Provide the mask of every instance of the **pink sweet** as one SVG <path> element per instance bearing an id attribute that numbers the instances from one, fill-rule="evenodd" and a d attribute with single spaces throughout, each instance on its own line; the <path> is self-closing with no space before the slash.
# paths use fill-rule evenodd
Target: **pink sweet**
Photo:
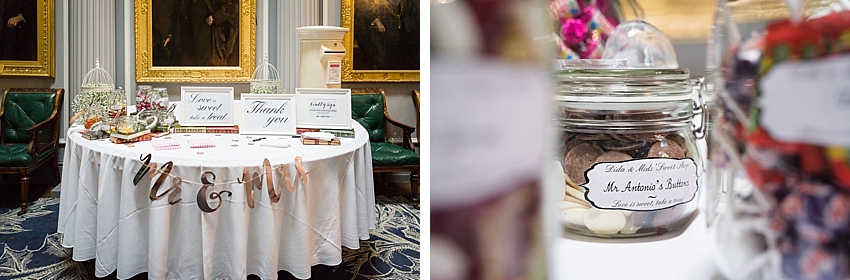
<path id="1" fill-rule="evenodd" d="M 565 20 L 561 30 L 561 36 L 567 44 L 574 45 L 579 43 L 585 40 L 588 34 L 588 29 L 586 24 L 580 20 L 576 19 L 569 19 Z"/>

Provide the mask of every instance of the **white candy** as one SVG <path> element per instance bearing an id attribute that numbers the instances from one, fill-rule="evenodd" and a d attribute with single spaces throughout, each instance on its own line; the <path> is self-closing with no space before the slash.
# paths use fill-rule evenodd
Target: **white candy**
<path id="1" fill-rule="evenodd" d="M 628 218 L 625 220 L 627 220 L 625 225 L 619 232 L 622 234 L 633 234 L 639 229 L 641 229 L 639 227 L 635 227 L 632 219 Z M 631 211 L 628 212 L 631 213 Z"/>
<path id="2" fill-rule="evenodd" d="M 564 176 L 557 176 L 561 183 L 562 182 L 566 184 L 566 178 L 567 176 L 565 172 L 561 162 L 556 160 L 555 161 L 555 165 L 556 167 L 555 172 L 556 176 L 557 174 L 561 174 Z"/>
<path id="3" fill-rule="evenodd" d="M 591 206 L 588 202 L 582 199 L 578 199 L 568 195 L 565 195 L 563 199 L 563 201 L 581 205 L 585 207 L 583 208 L 590 208 Z"/>
<path id="4" fill-rule="evenodd" d="M 586 202 L 584 194 L 584 192 L 576 189 L 568 185 L 565 186 L 565 191 L 568 195 L 580 200 Z"/>
<path id="5" fill-rule="evenodd" d="M 626 224 L 626 219 L 624 214 L 617 210 L 604 210 L 593 208 L 586 210 L 583 218 L 585 226 L 593 232 L 601 234 L 615 234 L 621 230 Z"/>
<path id="6" fill-rule="evenodd" d="M 562 221 L 573 224 L 578 225 L 582 225 L 584 222 L 584 217 L 587 210 L 583 208 L 572 208 L 561 211 L 561 217 Z"/>

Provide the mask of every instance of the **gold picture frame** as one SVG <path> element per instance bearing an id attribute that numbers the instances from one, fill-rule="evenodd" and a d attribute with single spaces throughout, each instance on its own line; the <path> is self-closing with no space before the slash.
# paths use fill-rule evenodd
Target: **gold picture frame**
<path id="1" fill-rule="evenodd" d="M 54 0 L 39 0 L 33 5 L 22 4 L 18 15 L 22 17 L 17 28 L 0 33 L 0 76 L 54 77 L 55 42 L 54 37 Z M 7 28 L 10 18 L 3 18 L 3 28 Z"/>
<path id="2" fill-rule="evenodd" d="M 342 82 L 419 82 L 420 78 L 419 61 L 418 56 L 420 45 L 416 42 L 417 48 L 415 51 L 417 55 L 415 59 L 416 63 L 416 70 L 401 70 L 379 69 L 373 70 L 355 69 L 355 60 L 358 59 L 358 55 L 363 55 L 358 48 L 362 48 L 362 43 L 355 42 L 355 33 L 361 30 L 360 25 L 354 25 L 361 20 L 356 19 L 355 8 L 355 1 L 364 1 L 364 3 L 375 2 L 378 1 L 356 0 L 341 0 L 341 27 L 350 29 L 345 35 L 343 43 L 346 50 L 346 54 L 342 61 Z M 419 1 L 408 1 L 402 0 L 399 2 L 414 3 L 412 5 L 416 5 L 416 27 L 417 31 L 419 27 L 418 9 Z M 418 31 L 415 37 L 418 38 Z M 400 43 L 405 43 L 403 39 Z"/>
<path id="3" fill-rule="evenodd" d="M 177 9 L 160 9 L 152 5 L 153 0 L 135 0 L 135 24 L 136 81 L 140 83 L 234 83 L 249 82 L 255 66 L 256 38 L 256 0 L 231 0 L 232 5 L 238 9 L 232 15 L 238 16 L 238 26 L 229 30 L 231 37 L 234 30 L 239 33 L 235 42 L 221 44 L 230 44 L 226 57 L 218 60 L 211 58 L 209 62 L 214 65 L 205 65 L 191 64 L 192 60 L 184 59 L 179 60 L 171 59 L 168 63 L 156 64 L 161 63 L 157 56 L 161 56 L 161 49 L 154 51 L 155 41 L 157 46 L 164 41 L 167 46 L 173 35 L 158 26 L 155 31 L 153 17 L 158 15 L 158 11 L 164 11 L 170 13 L 177 13 Z M 184 55 L 191 52 L 204 53 L 197 50 L 195 45 L 183 51 Z M 212 0 L 206 0 L 213 4 L 208 6 L 213 8 L 216 4 Z M 162 40 L 166 33 L 169 41 Z M 226 64 L 222 66 L 216 66 L 215 63 Z M 165 51 L 170 57 L 173 52 Z M 219 45 L 210 48 L 221 48 Z M 183 34 L 197 35 L 187 32 Z M 209 21 L 214 21 L 211 15 Z M 162 16 L 167 19 L 171 16 Z M 164 21 L 158 20 L 157 24 Z M 210 52 L 214 53 L 217 49 Z"/>

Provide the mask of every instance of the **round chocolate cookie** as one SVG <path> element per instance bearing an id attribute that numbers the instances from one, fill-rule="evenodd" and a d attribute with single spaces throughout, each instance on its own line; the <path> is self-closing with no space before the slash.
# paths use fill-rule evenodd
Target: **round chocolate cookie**
<path id="1" fill-rule="evenodd" d="M 684 158 L 685 154 L 684 150 L 677 144 L 674 141 L 666 139 L 659 139 L 659 141 L 651 146 L 646 156 L 650 158 L 656 157 L 667 158 Z"/>
<path id="2" fill-rule="evenodd" d="M 633 158 L 627 154 L 615 151 L 609 151 L 604 153 L 595 159 L 594 163 L 605 162 L 620 162 L 630 160 Z"/>
<path id="3" fill-rule="evenodd" d="M 609 135 L 600 133 L 589 134 L 585 133 L 583 134 L 577 134 L 575 139 L 579 139 L 591 141 L 596 141 L 610 139 L 612 138 Z"/>
<path id="4" fill-rule="evenodd" d="M 666 227 L 674 222 L 679 221 L 686 207 L 678 205 L 667 209 L 657 210 L 653 218 L 652 223 L 652 227 Z"/>
<path id="5" fill-rule="evenodd" d="M 645 146 L 647 142 L 643 140 L 627 141 L 623 141 L 617 140 L 611 139 L 613 140 L 600 141 L 598 144 L 604 149 L 608 151 L 632 152 L 636 151 Z"/>
<path id="6" fill-rule="evenodd" d="M 672 140 L 681 147 L 686 147 L 686 142 L 685 138 L 677 134 L 670 134 L 666 136 L 667 139 L 671 139 Z"/>
<path id="7" fill-rule="evenodd" d="M 655 215 L 655 211 L 635 211 L 631 216 L 633 226 L 639 228 L 648 228 L 652 226 L 652 222 Z"/>
<path id="8" fill-rule="evenodd" d="M 584 173 L 594 162 L 597 157 L 603 154 L 602 149 L 589 143 L 584 143 L 579 145 L 578 145 L 568 151 L 565 157 L 565 167 L 567 176 L 576 184 L 584 184 L 586 180 Z"/>
<path id="9" fill-rule="evenodd" d="M 584 140 L 574 138 L 574 139 L 568 141 L 564 144 L 563 149 L 564 154 L 568 153 L 571 150 L 577 146 L 581 144 L 583 144 L 587 142 Z"/>

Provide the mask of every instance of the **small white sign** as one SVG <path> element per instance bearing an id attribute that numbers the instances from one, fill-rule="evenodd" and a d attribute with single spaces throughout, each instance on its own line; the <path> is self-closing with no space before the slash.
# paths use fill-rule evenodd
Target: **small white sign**
<path id="1" fill-rule="evenodd" d="M 850 146 L 850 127 L 845 122 L 850 119 L 850 61 L 850 54 L 841 56 L 798 62 L 784 62 L 773 67 L 770 71 L 760 82 L 761 95 L 758 101 L 761 110 L 760 123 L 771 136 L 780 141 L 805 143 L 828 146 Z"/>
<path id="2" fill-rule="evenodd" d="M 328 84 L 340 84 L 341 82 L 341 63 L 338 61 L 329 61 L 328 64 Z"/>
<path id="3" fill-rule="evenodd" d="M 233 104 L 233 87 L 181 87 L 181 106 L 183 114 L 180 120 L 181 125 L 222 126 L 232 125 L 234 123 Z"/>
<path id="4" fill-rule="evenodd" d="M 300 88 L 296 88 L 296 98 L 298 103 L 297 110 L 297 128 L 303 128 L 351 129 L 351 89 L 345 89 Z"/>
<path id="5" fill-rule="evenodd" d="M 589 181 L 581 186 L 587 188 L 586 199 L 597 208 L 642 211 L 658 210 L 689 202 L 694 199 L 698 190 L 698 178 L 697 167 L 693 159 L 647 158 L 614 163 L 596 163 L 585 173 Z"/>
<path id="6" fill-rule="evenodd" d="M 293 135 L 296 134 L 296 108 L 294 95 L 290 94 L 247 94 L 243 93 L 241 96 L 243 122 L 240 126 L 240 134 L 247 134 Z"/>

